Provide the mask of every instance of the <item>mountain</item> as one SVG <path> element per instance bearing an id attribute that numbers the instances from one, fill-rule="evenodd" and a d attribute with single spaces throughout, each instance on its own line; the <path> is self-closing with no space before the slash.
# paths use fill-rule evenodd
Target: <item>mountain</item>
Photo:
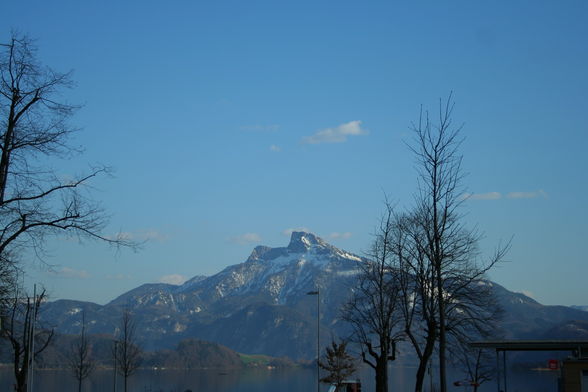
<path id="1" fill-rule="evenodd" d="M 137 322 L 139 336 L 144 349 L 151 350 L 173 347 L 183 339 L 194 338 L 217 342 L 237 351 L 252 354 L 263 354 L 295 358 L 312 358 L 316 349 L 316 296 L 306 295 L 311 291 L 320 289 L 321 339 L 330 340 L 330 331 L 337 328 L 339 323 L 336 319 L 340 306 L 354 284 L 357 264 L 362 258 L 336 248 L 313 234 L 304 232 L 294 232 L 287 247 L 271 248 L 258 245 L 244 262 L 228 267 L 219 273 L 209 277 L 196 277 L 179 286 L 164 284 L 146 284 L 125 293 L 104 306 L 79 301 L 63 300 L 47 303 L 41 315 L 46 325 L 53 325 L 59 333 L 75 334 L 79 332 L 82 311 L 86 311 L 87 329 L 90 334 L 115 334 L 122 310 L 126 307 L 131 309 Z"/>
<path id="2" fill-rule="evenodd" d="M 545 332 L 551 329 L 555 330 L 570 322 L 584 322 L 588 321 L 588 312 L 565 306 L 549 306 L 543 305 L 531 298 L 521 293 L 512 292 L 495 283 L 489 283 L 494 285 L 494 293 L 504 311 L 504 315 L 501 325 L 505 334 L 505 338 L 515 339 L 577 339 L 581 336 L 560 334 L 556 336 Z M 588 334 L 586 334 L 583 339 L 588 339 Z"/>
<path id="3" fill-rule="evenodd" d="M 580 305 L 572 305 L 571 308 L 577 309 L 579 310 L 588 311 L 588 306 Z"/>
<path id="4" fill-rule="evenodd" d="M 244 262 L 230 266 L 210 277 L 197 276 L 179 286 L 167 284 L 146 284 L 125 293 L 104 306 L 86 302 L 63 300 L 47 303 L 42 314 L 45 323 L 54 326 L 59 333 L 77 334 L 80 328 L 81 312 L 85 310 L 89 333 L 115 335 L 123 308 L 131 308 L 136 321 L 139 340 L 146 350 L 169 349 L 186 339 L 199 339 L 217 343 L 239 352 L 250 354 L 263 354 L 279 357 L 285 356 L 294 359 L 312 358 L 316 356 L 317 296 L 306 293 L 319 289 L 321 342 L 326 342 L 336 335 L 345 336 L 347 326 L 338 319 L 339 309 L 355 285 L 357 277 L 357 264 L 365 260 L 361 257 L 337 248 L 311 233 L 294 231 L 287 247 L 272 248 L 258 245 Z M 539 338 L 552 329 L 565 335 L 566 325 L 584 326 L 588 319 L 588 312 L 563 306 L 545 306 L 522 294 L 509 291 L 496 283 L 484 281 L 479 283 L 490 285 L 505 310 L 503 325 L 507 338 Z"/>

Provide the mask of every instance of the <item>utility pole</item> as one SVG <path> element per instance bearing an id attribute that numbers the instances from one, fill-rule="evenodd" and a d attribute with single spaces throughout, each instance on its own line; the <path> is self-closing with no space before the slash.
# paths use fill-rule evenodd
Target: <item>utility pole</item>
<path id="1" fill-rule="evenodd" d="M 32 319 L 30 323 L 29 348 L 29 359 L 30 363 L 28 375 L 29 381 L 27 384 L 27 390 L 33 392 L 34 374 L 34 362 L 35 350 L 34 345 L 35 339 L 35 325 L 37 317 L 37 305 L 36 288 L 36 284 L 34 284 L 33 300 L 33 304 Z"/>
<path id="2" fill-rule="evenodd" d="M 116 339 L 114 342 L 114 375 L 113 388 L 113 392 L 116 392 L 116 383 L 117 365 L 117 358 L 118 342 Z"/>
<path id="3" fill-rule="evenodd" d="M 320 353 L 320 292 L 318 288 L 316 291 L 313 291 L 307 292 L 307 295 L 316 295 L 317 299 L 317 392 L 320 392 L 320 369 L 319 365 Z"/>

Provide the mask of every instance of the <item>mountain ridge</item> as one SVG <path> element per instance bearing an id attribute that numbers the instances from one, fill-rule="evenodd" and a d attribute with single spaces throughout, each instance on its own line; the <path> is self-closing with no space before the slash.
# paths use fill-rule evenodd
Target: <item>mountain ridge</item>
<path id="1" fill-rule="evenodd" d="M 289 357 L 293 359 L 307 359 L 315 357 L 317 316 L 316 297 L 308 296 L 308 292 L 320 290 L 320 317 L 321 341 L 326 342 L 333 336 L 345 336 L 349 329 L 339 318 L 339 309 L 355 285 L 358 271 L 357 265 L 366 259 L 352 253 L 336 248 L 314 234 L 305 232 L 293 232 L 288 246 L 273 248 L 261 245 L 255 247 L 245 261 L 225 268 L 218 273 L 207 277 L 197 276 L 180 285 L 160 283 L 147 283 L 126 292 L 103 306 L 71 300 L 61 300 L 46 304 L 42 317 L 61 333 L 77 334 L 79 330 L 80 311 L 85 310 L 89 333 L 114 334 L 123 308 L 131 309 L 137 322 L 140 341 L 146 350 L 165 349 L 174 346 L 184 339 L 198 339 L 216 342 L 242 353 Z M 561 306 L 545 306 L 521 293 L 514 293 L 494 282 L 488 282 L 505 310 L 506 317 L 502 322 L 507 338 L 538 338 L 549 329 L 567 331 L 571 328 L 557 328 L 573 321 L 582 323 L 588 320 L 588 312 Z"/>

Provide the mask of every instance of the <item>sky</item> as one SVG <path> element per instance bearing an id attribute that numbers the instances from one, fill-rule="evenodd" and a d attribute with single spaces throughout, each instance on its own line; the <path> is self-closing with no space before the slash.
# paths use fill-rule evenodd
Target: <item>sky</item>
<path id="1" fill-rule="evenodd" d="M 144 243 L 139 251 L 116 250 L 99 243 L 60 238 L 49 241 L 43 262 L 31 257 L 24 261 L 25 285 L 43 284 L 53 299 L 70 298 L 104 304 L 140 284 L 158 282 L 179 283 L 195 275 L 210 275 L 246 259 L 255 245 L 287 246 L 292 229 L 310 230 L 336 246 L 361 255 L 370 245 L 386 196 L 401 210 L 411 208 L 416 188 L 415 158 L 406 146 L 412 141 L 411 124 L 418 120 L 420 106 L 434 113 L 452 91 L 455 103 L 453 122 L 462 125 L 464 185 L 471 197 L 463 204 L 464 223 L 485 234 L 479 245 L 484 256 L 511 239 L 506 260 L 489 273 L 489 277 L 510 290 L 524 293 L 545 304 L 588 305 L 588 262 L 584 248 L 587 239 L 588 99 L 588 3 L 584 1 L 421 1 L 417 2 L 281 1 L 104 1 L 99 2 L 57 1 L 6 2 L 2 5 L 1 40 L 9 40 L 11 28 L 37 39 L 39 60 L 58 71 L 73 70 L 76 87 L 63 93 L 64 99 L 83 105 L 71 121 L 80 129 L 72 143 L 86 147 L 83 155 L 50 163 L 61 176 L 83 173 L 92 164 L 110 165 L 116 173 L 93 182 L 93 195 L 111 216 L 106 236 L 119 232 Z"/>

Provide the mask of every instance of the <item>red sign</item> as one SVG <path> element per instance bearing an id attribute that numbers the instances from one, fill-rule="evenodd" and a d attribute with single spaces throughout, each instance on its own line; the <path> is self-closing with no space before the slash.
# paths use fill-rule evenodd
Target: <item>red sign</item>
<path id="1" fill-rule="evenodd" d="M 559 364 L 558 360 L 556 360 L 552 359 L 548 361 L 548 369 L 553 370 L 557 370 L 559 368 Z"/>

